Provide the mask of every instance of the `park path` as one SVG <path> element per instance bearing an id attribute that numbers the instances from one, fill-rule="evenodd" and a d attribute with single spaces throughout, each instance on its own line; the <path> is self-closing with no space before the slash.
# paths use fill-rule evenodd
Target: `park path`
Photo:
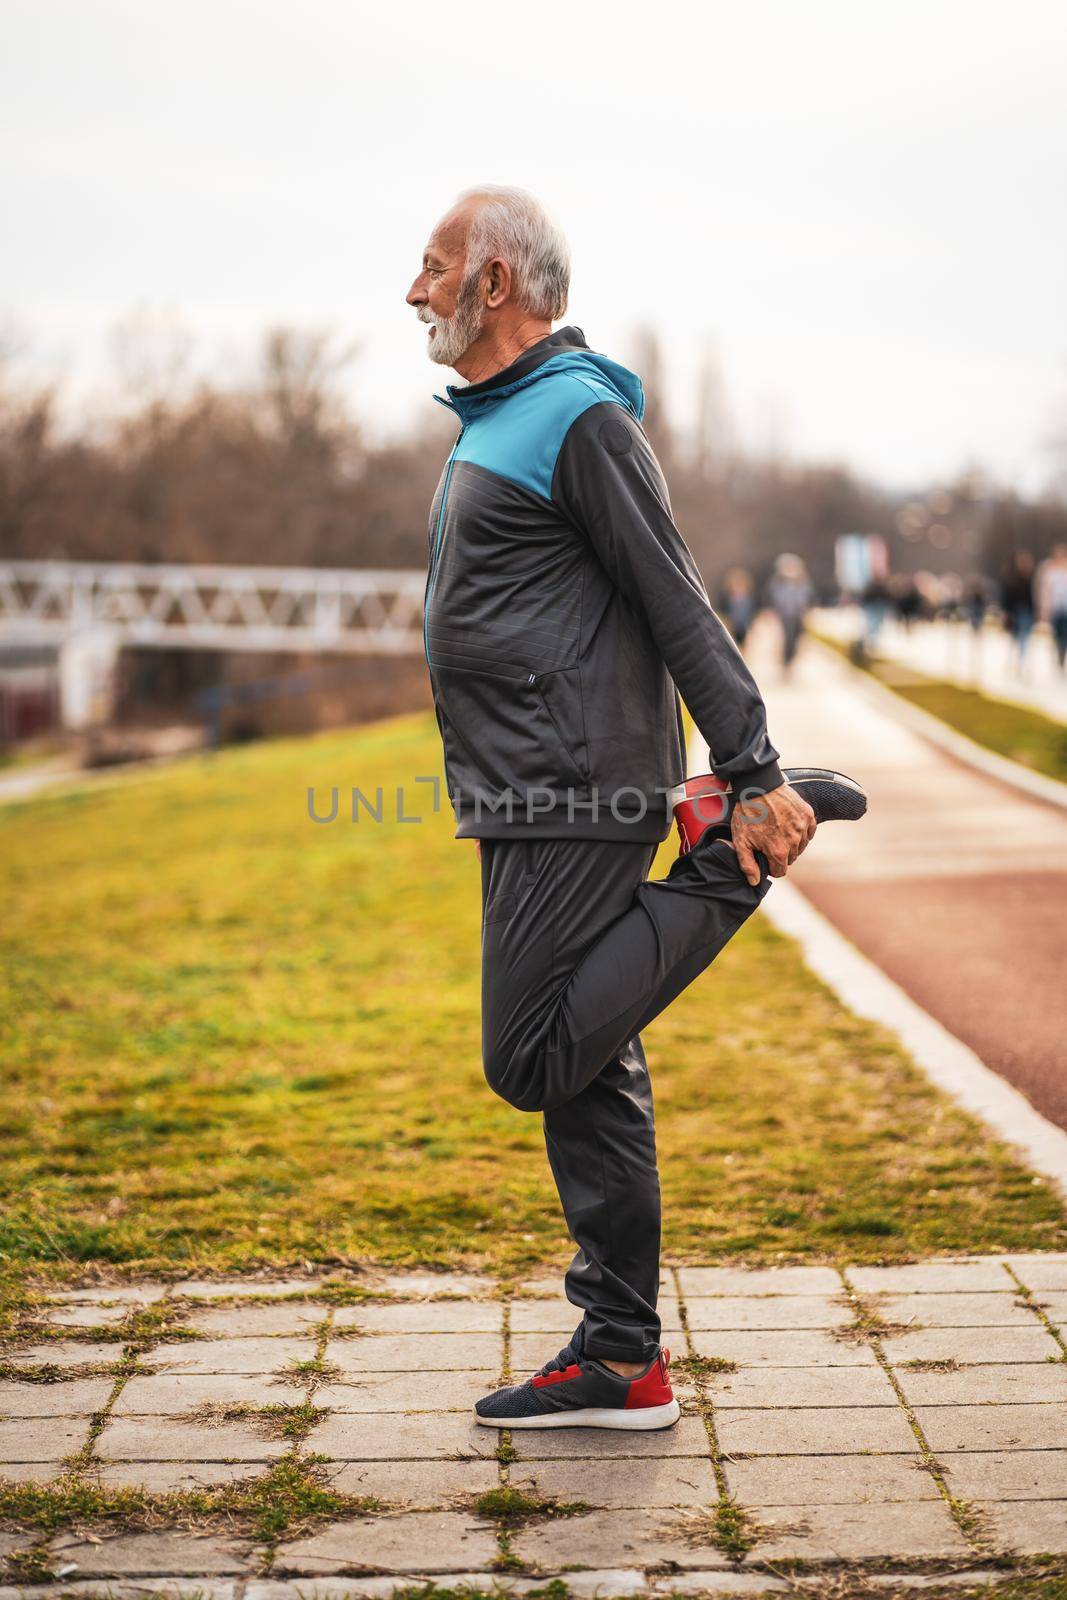
<path id="1" fill-rule="evenodd" d="M 553 1279 L 503 1289 L 489 1278 L 444 1274 L 343 1274 L 352 1301 L 338 1305 L 339 1278 L 131 1284 L 59 1293 L 1 1354 L 0 1479 L 75 1490 L 218 1491 L 280 1473 L 312 1477 L 353 1499 L 320 1522 L 270 1540 L 190 1506 L 147 1507 L 128 1529 L 91 1525 L 37 1534 L 0 1523 L 0 1597 L 55 1595 L 58 1585 L 18 1579 L 53 1572 L 69 1596 L 194 1592 L 211 1600 L 296 1600 L 299 1595 L 383 1595 L 422 1578 L 521 1591 L 560 1575 L 576 1595 L 798 1593 L 782 1569 L 799 1562 L 813 1577 L 853 1562 L 906 1588 L 908 1567 L 977 1576 L 992 1563 L 1067 1555 L 1067 1254 L 961 1258 L 888 1267 L 681 1267 L 665 1271 L 660 1307 L 684 1413 L 676 1428 L 645 1434 L 572 1429 L 519 1431 L 498 1452 L 498 1434 L 471 1423 L 470 1404 L 507 1372 L 525 1376 L 562 1346 L 578 1318 Z M 526 1516 L 510 1524 L 499 1520 L 501 1487 L 527 1495 Z M 279 1424 L 287 1416 L 301 1425 L 287 1438 Z"/>
<path id="2" fill-rule="evenodd" d="M 832 766 L 861 780 L 870 797 L 869 813 L 858 826 L 835 824 L 824 829 L 790 874 L 790 882 L 922 1007 L 1023 1093 L 1050 1121 L 1067 1128 L 1067 1073 L 1064 1068 L 1067 997 L 1063 973 L 1067 879 L 1067 812 L 1034 799 L 936 749 L 865 694 L 854 670 L 825 648 L 807 641 L 789 678 L 783 678 L 774 660 L 775 629 L 765 623 L 754 640 L 753 665 L 768 704 L 771 733 L 785 764 Z"/>
<path id="3" fill-rule="evenodd" d="M 1021 670 L 1013 641 L 1001 625 L 988 621 L 978 634 L 965 622 L 944 620 L 920 622 L 908 626 L 890 619 L 878 633 L 877 655 L 927 677 L 942 680 L 1035 710 L 1052 719 L 1067 723 L 1067 676 L 1059 669 L 1049 628 L 1041 626 L 1034 631 Z M 849 644 L 863 633 L 863 615 L 857 606 L 822 609 L 813 616 L 818 630 Z"/>

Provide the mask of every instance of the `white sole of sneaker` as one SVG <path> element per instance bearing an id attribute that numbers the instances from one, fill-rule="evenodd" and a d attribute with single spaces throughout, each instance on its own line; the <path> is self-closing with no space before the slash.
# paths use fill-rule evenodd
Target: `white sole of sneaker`
<path id="1" fill-rule="evenodd" d="M 573 1427 L 577 1426 L 630 1431 L 656 1430 L 674 1425 L 680 1417 L 680 1407 L 676 1399 L 665 1405 L 630 1409 L 590 1407 L 520 1418 L 487 1418 L 474 1411 L 474 1420 L 481 1425 L 502 1429 Z"/>

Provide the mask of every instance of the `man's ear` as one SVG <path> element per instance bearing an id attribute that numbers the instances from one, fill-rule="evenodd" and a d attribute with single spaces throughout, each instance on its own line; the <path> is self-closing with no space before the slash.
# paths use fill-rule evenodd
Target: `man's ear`
<path id="1" fill-rule="evenodd" d="M 502 258 L 494 258 L 487 264 L 486 271 L 487 288 L 486 293 L 486 306 L 490 309 L 497 309 L 507 302 L 510 297 L 512 279 L 510 265 Z"/>

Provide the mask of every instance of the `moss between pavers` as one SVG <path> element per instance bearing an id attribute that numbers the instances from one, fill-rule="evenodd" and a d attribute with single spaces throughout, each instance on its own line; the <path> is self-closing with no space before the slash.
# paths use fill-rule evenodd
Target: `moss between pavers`
<path id="1" fill-rule="evenodd" d="M 136 1488 L 107 1488 L 73 1473 L 51 1484 L 16 1483 L 0 1479 L 0 1525 L 49 1537 L 60 1529 L 100 1529 L 110 1533 L 171 1529 L 226 1530 L 269 1542 L 299 1534 L 321 1522 L 366 1515 L 389 1508 L 375 1497 L 340 1494 L 327 1486 L 322 1458 L 288 1456 L 273 1464 L 261 1477 L 218 1487 L 158 1494 Z"/>

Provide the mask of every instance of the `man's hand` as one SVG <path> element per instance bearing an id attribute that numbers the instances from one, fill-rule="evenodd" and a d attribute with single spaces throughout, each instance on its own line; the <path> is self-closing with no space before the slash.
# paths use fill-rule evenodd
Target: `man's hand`
<path id="1" fill-rule="evenodd" d="M 480 839 L 475 839 L 476 849 L 476 854 L 478 859 L 481 860 L 481 844 Z"/>
<path id="2" fill-rule="evenodd" d="M 731 825 L 732 840 L 742 872 L 753 887 L 759 884 L 761 873 L 754 851 L 761 850 L 766 857 L 771 878 L 784 877 L 816 833 L 816 821 L 814 811 L 791 786 L 785 784 L 764 794 L 756 795 L 746 802 L 740 797 L 733 811 Z"/>

